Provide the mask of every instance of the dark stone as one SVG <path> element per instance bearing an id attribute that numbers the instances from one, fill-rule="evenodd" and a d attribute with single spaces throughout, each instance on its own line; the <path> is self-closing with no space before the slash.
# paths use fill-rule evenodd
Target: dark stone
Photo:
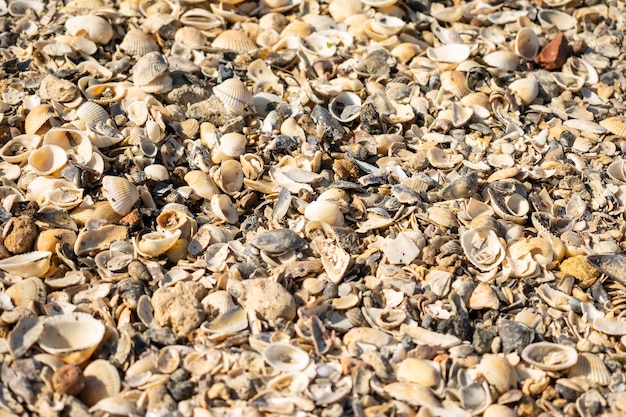
<path id="1" fill-rule="evenodd" d="M 360 119 L 361 123 L 359 126 L 360 129 L 368 133 L 373 135 L 380 134 L 384 133 L 384 126 L 380 118 L 380 116 L 373 105 L 374 104 L 369 103 L 365 103 L 362 108 L 360 115 Z"/>
<path id="2" fill-rule="evenodd" d="M 507 354 L 515 351 L 520 354 L 525 347 L 533 341 L 534 337 L 534 330 L 523 324 L 508 320 L 505 319 L 500 321 L 497 325 L 499 335 L 502 341 L 502 347 L 503 353 Z"/>
<path id="3" fill-rule="evenodd" d="M 476 352 L 479 354 L 491 353 L 492 351 L 491 347 L 493 340 L 498 334 L 495 328 L 478 328 L 474 331 L 473 340 L 473 346 Z"/>
<path id="4" fill-rule="evenodd" d="M 473 330 L 471 326 L 471 323 L 467 314 L 461 314 L 448 319 L 441 322 L 437 325 L 437 331 L 441 333 L 453 335 L 463 340 L 472 341 Z"/>
<path id="5" fill-rule="evenodd" d="M 160 328 L 151 328 L 147 330 L 147 336 L 154 344 L 163 346 L 172 345 L 176 344 L 176 337 L 173 332 L 171 328 L 167 327 Z"/>

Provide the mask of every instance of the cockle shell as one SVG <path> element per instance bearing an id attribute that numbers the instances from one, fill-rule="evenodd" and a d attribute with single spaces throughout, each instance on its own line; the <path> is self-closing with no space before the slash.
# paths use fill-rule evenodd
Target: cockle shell
<path id="1" fill-rule="evenodd" d="M 35 251 L 13 256 L 0 260 L 0 269 L 10 274 L 11 274 L 23 277 L 40 277 L 44 275 L 50 267 L 50 262 L 52 253 L 47 251 Z"/>
<path id="2" fill-rule="evenodd" d="M 247 109 L 253 107 L 253 98 L 250 92 L 241 80 L 234 78 L 229 78 L 229 79 L 214 87 L 213 89 L 214 93 L 229 111 L 236 115 L 245 113 Z"/>
<path id="3" fill-rule="evenodd" d="M 527 61 L 533 61 L 537 55 L 539 51 L 540 45 L 539 40 L 535 32 L 532 28 L 526 27 L 519 30 L 515 38 L 514 43 L 514 50 L 516 54 Z"/>
<path id="4" fill-rule="evenodd" d="M 234 51 L 239 53 L 252 51 L 258 48 L 255 42 L 250 39 L 243 31 L 237 30 L 224 30 L 212 42 L 211 46 L 216 49 Z"/>
<path id="5" fill-rule="evenodd" d="M 139 56 L 143 56 L 151 52 L 159 51 L 159 47 L 151 36 L 143 30 L 134 28 L 128 31 L 120 44 L 120 48 L 130 55 Z"/>
<path id="6" fill-rule="evenodd" d="M 105 328 L 102 322 L 85 313 L 76 312 L 72 313 L 47 317 L 44 321 L 44 330 L 38 342 L 40 347 L 46 352 L 61 358 L 64 362 L 77 365 L 84 363 L 98 347 L 104 335 Z"/>
<path id="7" fill-rule="evenodd" d="M 396 375 L 399 381 L 419 384 L 431 388 L 435 388 L 440 384 L 442 380 L 440 372 L 435 366 L 434 362 L 413 358 L 407 358 L 398 364 Z"/>
<path id="8" fill-rule="evenodd" d="M 303 371 L 308 365 L 310 361 L 309 355 L 301 349 L 293 345 L 286 343 L 270 343 L 263 351 L 262 355 L 266 362 L 276 369 L 288 373 Z"/>
<path id="9" fill-rule="evenodd" d="M 618 136 L 622 137 L 626 137 L 626 116 L 614 116 L 603 119 L 598 123 L 605 128 L 610 132 Z"/>
<path id="10" fill-rule="evenodd" d="M 526 362 L 543 370 L 552 371 L 558 371 L 568 369 L 575 365 L 578 360 L 578 354 L 575 348 L 565 345 L 547 342 L 537 342 L 529 345 L 524 348 L 521 355 Z"/>
<path id="11" fill-rule="evenodd" d="M 517 377 L 515 369 L 505 357 L 492 354 L 486 354 L 482 358 L 478 368 L 480 372 L 490 385 L 492 385 L 499 393 L 504 393 L 517 387 Z"/>
<path id="12" fill-rule="evenodd" d="M 204 172 L 197 170 L 193 170 L 195 171 L 190 171 L 185 175 L 184 179 L 191 188 L 196 195 L 202 198 L 209 199 L 214 195 L 219 193 L 219 189 L 208 174 Z"/>
<path id="13" fill-rule="evenodd" d="M 540 23 L 543 27 L 549 27 L 554 26 L 560 31 L 566 31 L 572 29 L 576 27 L 577 23 L 576 19 L 572 16 L 566 13 L 553 9 L 543 9 L 537 14 L 537 18 Z"/>
<path id="14" fill-rule="evenodd" d="M 509 85 L 509 89 L 521 99 L 523 105 L 527 105 L 531 103 L 538 95 L 539 91 L 539 83 L 535 79 L 529 78 L 521 78 L 514 81 Z"/>
<path id="15" fill-rule="evenodd" d="M 136 245 L 138 251 L 145 256 L 150 257 L 157 257 L 163 254 L 173 247 L 180 237 L 181 235 L 181 230 L 177 229 L 172 230 L 156 231 L 143 234 L 137 238 Z"/>
<path id="16" fill-rule="evenodd" d="M 121 177 L 113 176 L 104 176 L 102 179 L 102 187 L 105 195 L 111 206 L 116 213 L 123 216 L 129 213 L 132 209 L 132 208 L 139 199 L 139 192 L 136 186 L 126 179 Z"/>
<path id="17" fill-rule="evenodd" d="M 477 228 L 468 230 L 463 233 L 460 238 L 462 247 L 466 256 L 471 263 L 482 271 L 488 271 L 498 267 L 499 264 L 503 261 L 506 254 L 505 248 L 497 235 L 492 229 L 485 227 L 479 227 Z"/>
<path id="18" fill-rule="evenodd" d="M 203 47 L 207 41 L 206 35 L 196 28 L 190 27 L 182 27 L 176 31 L 175 37 L 175 41 L 182 43 L 182 44 L 194 49 L 199 49 Z"/>
<path id="19" fill-rule="evenodd" d="M 588 352 L 583 352 L 578 357 L 577 363 L 568 370 L 568 377 L 584 377 L 588 380 L 596 384 L 603 386 L 608 386 L 611 382 L 611 374 L 601 358 L 596 354 Z"/>
<path id="20" fill-rule="evenodd" d="M 491 67 L 501 70 L 505 72 L 512 72 L 516 70 L 519 63 L 519 57 L 515 53 L 505 50 L 499 50 L 483 56 L 483 61 Z"/>
<path id="21" fill-rule="evenodd" d="M 24 129 L 26 134 L 41 134 L 46 130 L 46 126 L 50 127 L 49 122 L 50 120 L 55 114 L 51 105 L 47 104 L 40 104 L 32 109 L 25 118 L 24 123 Z"/>
<path id="22" fill-rule="evenodd" d="M 86 123 L 91 123 L 106 122 L 110 117 L 109 113 L 100 105 L 94 102 L 90 101 L 86 101 L 77 108 L 76 114 L 80 120 Z"/>
<path id="23" fill-rule="evenodd" d="M 86 366 L 83 373 L 85 377 L 85 386 L 80 394 L 81 400 L 88 406 L 92 406 L 102 400 L 118 394 L 121 389 L 121 379 L 117 368 L 107 360 L 97 359 Z"/>
<path id="24" fill-rule="evenodd" d="M 14 284 L 5 290 L 5 294 L 10 297 L 14 305 L 28 307 L 33 302 L 41 304 L 45 304 L 47 295 L 46 287 L 42 280 L 36 277 L 30 277 Z"/>
<path id="25" fill-rule="evenodd" d="M 143 86 L 151 84 L 167 73 L 169 69 L 169 65 L 166 56 L 157 51 L 154 51 L 142 56 L 137 62 L 133 68 L 133 82 L 138 86 Z"/>
<path id="26" fill-rule="evenodd" d="M 85 35 L 91 40 L 100 44 L 106 44 L 113 38 L 113 29 L 110 23 L 105 19 L 101 17 L 93 15 L 85 15 L 71 17 L 66 21 L 65 26 L 68 33 L 74 36 Z"/>
<path id="27" fill-rule="evenodd" d="M 228 195 L 220 194 L 214 194 L 210 199 L 210 206 L 213 213 L 219 220 L 224 221 L 228 223 L 234 224 L 239 220 L 239 216 L 236 205 L 232 201 Z"/>

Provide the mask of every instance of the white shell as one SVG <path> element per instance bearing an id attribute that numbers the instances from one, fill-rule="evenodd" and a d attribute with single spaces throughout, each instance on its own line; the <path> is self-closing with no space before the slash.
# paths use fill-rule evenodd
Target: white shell
<path id="1" fill-rule="evenodd" d="M 21 254 L 0 260 L 0 269 L 10 274 L 11 274 L 23 277 L 32 277 L 30 276 L 40 277 L 44 275 L 48 270 L 50 266 L 50 261 L 52 253 L 48 251 L 36 251 L 22 254 Z"/>
<path id="2" fill-rule="evenodd" d="M 327 223 L 332 226 L 343 226 L 344 222 L 344 217 L 338 205 L 332 202 L 328 201 L 317 200 L 312 202 L 305 208 L 304 215 L 310 221 L 321 221 Z"/>
<path id="3" fill-rule="evenodd" d="M 82 165 L 86 164 L 92 158 L 92 145 L 88 136 L 83 132 L 77 129 L 57 128 L 52 128 L 43 136 L 43 145 L 55 145 L 61 147 L 66 153 L 70 157 L 76 162 Z"/>
<path id="4" fill-rule="evenodd" d="M 111 25 L 108 21 L 101 17 L 93 15 L 86 15 L 84 16 L 77 16 L 71 17 L 66 21 L 65 26 L 68 33 L 74 36 L 85 35 L 91 40 L 100 44 L 106 44 L 113 38 L 113 30 Z"/>
<path id="5" fill-rule="evenodd" d="M 234 78 L 230 78 L 213 88 L 214 93 L 220 100 L 228 110 L 235 114 L 241 114 L 245 113 L 247 109 L 253 106 L 253 98 L 250 92 L 241 80 Z"/>
<path id="6" fill-rule="evenodd" d="M 310 359 L 309 355 L 301 349 L 288 343 L 270 343 L 263 351 L 262 355 L 266 362 L 276 369 L 287 373 L 298 372 L 302 371 L 309 365 Z"/>
<path id="7" fill-rule="evenodd" d="M 502 70 L 506 72 L 512 72 L 516 70 L 519 63 L 519 57 L 515 53 L 505 50 L 499 50 L 483 56 L 483 61 L 491 67 L 496 68 Z"/>
<path id="8" fill-rule="evenodd" d="M 174 245 L 181 235 L 181 230 L 177 229 L 172 231 L 168 230 L 151 232 L 144 234 L 138 238 L 136 245 L 139 252 L 144 255 L 150 257 L 158 257 L 174 246 Z"/>
<path id="9" fill-rule="evenodd" d="M 572 29 L 576 27 L 577 23 L 576 19 L 572 16 L 566 13 L 562 12 L 558 10 L 550 9 L 543 9 L 537 14 L 537 18 L 542 26 L 546 28 L 554 26 L 560 31 L 566 31 Z"/>
<path id="10" fill-rule="evenodd" d="M 570 368 L 576 364 L 578 360 L 578 353 L 575 348 L 565 345 L 547 342 L 538 342 L 526 346 L 522 352 L 522 357 L 526 362 L 543 370 L 550 371 L 558 371 Z"/>
<path id="11" fill-rule="evenodd" d="M 528 61 L 534 60 L 537 55 L 539 51 L 540 45 L 539 40 L 536 34 L 533 29 L 528 27 L 524 27 L 518 31 L 514 41 L 514 49 L 516 54 L 522 58 Z"/>
<path id="12" fill-rule="evenodd" d="M 211 197 L 210 203 L 211 209 L 214 215 L 219 219 L 228 223 L 235 224 L 239 219 L 239 215 L 236 206 L 232 201 L 229 196 L 222 194 L 216 194 Z"/>
<path id="13" fill-rule="evenodd" d="M 102 180 L 102 186 L 106 197 L 114 211 L 123 216 L 129 213 L 134 205 L 139 199 L 139 192 L 136 186 L 124 178 L 115 176 L 104 176 Z"/>
<path id="14" fill-rule="evenodd" d="M 463 44 L 447 44 L 437 47 L 433 47 L 427 48 L 426 53 L 427 57 L 433 61 L 444 63 L 458 63 L 464 61 L 469 57 L 471 50 L 470 46 Z"/>
<path id="15" fill-rule="evenodd" d="M 356 119 L 359 115 L 361 110 L 361 98 L 357 94 L 346 91 L 332 98 L 329 103 L 329 110 L 333 117 L 342 122 L 349 122 Z"/>
<path id="16" fill-rule="evenodd" d="M 534 79 L 530 78 L 522 78 L 514 81 L 509 85 L 509 89 L 519 97 L 524 105 L 528 105 L 537 97 L 539 90 L 539 86 L 538 82 Z"/>
<path id="17" fill-rule="evenodd" d="M 105 328 L 101 321 L 97 320 L 87 313 L 74 312 L 72 313 L 47 317 L 44 322 L 44 330 L 38 342 L 40 347 L 46 352 L 61 358 L 64 362 L 74 364 L 81 364 L 85 362 L 98 347 L 104 335 Z"/>
<path id="18" fill-rule="evenodd" d="M 51 175 L 55 173 L 65 166 L 67 162 L 67 152 L 62 148 L 55 145 L 45 145 L 33 151 L 32 151 L 28 159 L 28 163 L 35 172 L 40 175 Z"/>
<path id="19" fill-rule="evenodd" d="M 41 140 L 41 136 L 32 134 L 22 134 L 14 137 L 5 143 L 5 145 L 0 148 L 0 158 L 9 163 L 19 163 L 27 160 L 31 152 L 38 147 Z"/>
<path id="20" fill-rule="evenodd" d="M 475 266 L 482 271 L 488 271 L 498 267 L 499 264 L 503 261 L 506 254 L 505 248 L 496 233 L 492 229 L 485 227 L 476 228 L 468 230 L 461 235 L 461 245 L 469 261 Z"/>

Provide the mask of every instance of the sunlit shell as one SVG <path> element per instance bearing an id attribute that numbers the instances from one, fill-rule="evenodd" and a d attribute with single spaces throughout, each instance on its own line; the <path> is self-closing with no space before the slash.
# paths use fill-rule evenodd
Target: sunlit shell
<path id="1" fill-rule="evenodd" d="M 541 9 L 537 15 L 537 18 L 542 26 L 547 28 L 554 26 L 560 31 L 566 31 L 572 29 L 576 27 L 577 23 L 576 19 L 572 16 L 566 13 L 562 12 L 558 10 L 550 9 Z"/>
<path id="2" fill-rule="evenodd" d="M 450 169 L 457 165 L 463 160 L 463 156 L 459 154 L 454 153 L 448 150 L 444 150 L 436 146 L 432 146 L 426 153 L 426 156 L 428 161 L 433 167 L 443 169 Z"/>
<path id="3" fill-rule="evenodd" d="M 211 44 L 212 47 L 217 49 L 233 51 L 242 53 L 251 51 L 257 49 L 256 43 L 249 38 L 243 31 L 237 30 L 225 30 L 220 33 L 213 41 Z"/>
<path id="4" fill-rule="evenodd" d="M 85 164 L 92 158 L 92 145 L 88 136 L 83 132 L 76 129 L 56 128 L 52 128 L 44 135 L 42 143 L 44 145 L 53 145 L 61 147 L 74 162 L 80 164 Z"/>
<path id="5" fill-rule="evenodd" d="M 228 159 L 238 158 L 240 156 L 244 153 L 247 142 L 246 136 L 240 133 L 233 132 L 222 135 L 218 140 L 219 144 L 212 152 L 212 159 L 214 163 L 219 163 Z"/>
<path id="6" fill-rule="evenodd" d="M 100 105 L 94 102 L 86 101 L 77 109 L 76 114 L 80 120 L 86 123 L 106 122 L 110 117 L 109 113 Z"/>
<path id="7" fill-rule="evenodd" d="M 148 257 L 157 257 L 163 254 L 173 247 L 180 237 L 181 235 L 181 231 L 177 229 L 171 231 L 169 230 L 149 232 L 138 237 L 136 244 L 138 251 Z"/>
<path id="8" fill-rule="evenodd" d="M 438 4 L 434 3 L 431 8 L 431 16 L 442 22 L 450 23 L 455 22 L 459 20 L 463 17 L 464 12 L 462 6 L 446 7 L 434 7 Z"/>
<path id="9" fill-rule="evenodd" d="M 28 307 L 32 303 L 45 304 L 47 294 L 45 285 L 41 279 L 35 277 L 31 277 L 14 284 L 5 290 L 5 294 L 10 297 L 15 306 L 19 306 Z"/>
<path id="10" fill-rule="evenodd" d="M 207 37 L 199 29 L 191 27 L 182 27 L 176 31 L 175 40 L 191 48 L 195 49 L 199 49 L 203 47 L 207 41 Z"/>
<path id="11" fill-rule="evenodd" d="M 8 2 L 8 7 L 5 3 L 4 7 L 4 13 L 8 12 L 12 16 L 23 16 L 29 13 L 35 13 L 39 15 L 45 10 L 46 3 L 41 1 L 35 0 L 16 0 Z"/>
<path id="12" fill-rule="evenodd" d="M 166 74 L 169 70 L 169 66 L 166 56 L 157 51 L 154 51 L 142 56 L 137 62 L 133 68 L 133 82 L 138 86 L 145 86 L 154 83 L 158 79 Z"/>
<path id="13" fill-rule="evenodd" d="M 63 148 L 55 145 L 46 145 L 32 151 L 28 159 L 28 164 L 34 171 L 40 175 L 51 175 L 57 172 L 63 168 L 67 162 L 67 154 Z"/>
<path id="14" fill-rule="evenodd" d="M 349 122 L 356 119 L 359 115 L 361 111 L 361 104 L 362 102 L 360 98 L 357 94 L 350 92 L 343 92 L 332 98 L 329 104 L 329 111 L 335 118 L 341 122 Z"/>
<path id="15" fill-rule="evenodd" d="M 539 92 L 539 83 L 535 79 L 529 78 L 522 78 L 514 81 L 509 85 L 509 89 L 521 99 L 523 105 L 527 105 L 531 103 L 537 96 Z"/>
<path id="16" fill-rule="evenodd" d="M 499 50 L 483 56 L 483 61 L 491 67 L 501 70 L 505 72 L 512 72 L 516 70 L 519 64 L 519 57 L 515 53 L 505 50 Z"/>
<path id="17" fill-rule="evenodd" d="M 479 365 L 479 371 L 487 381 L 491 385 L 500 393 L 504 393 L 517 387 L 517 377 L 515 369 L 509 362 L 507 359 L 501 356 L 491 354 L 487 354 L 483 356 Z"/>
<path id="18" fill-rule="evenodd" d="M 222 162 L 219 168 L 215 172 L 213 176 L 215 183 L 221 190 L 230 195 L 232 195 L 242 189 L 244 176 L 241 164 L 238 160 L 227 160 Z"/>
<path id="19" fill-rule="evenodd" d="M 181 23 L 185 26 L 190 26 L 196 28 L 200 30 L 207 30 L 219 27 L 223 25 L 223 22 L 215 15 L 207 10 L 203 8 L 193 8 L 186 11 L 181 15 L 179 19 Z"/>
<path id="20" fill-rule="evenodd" d="M 246 311 L 239 306 L 235 306 L 219 315 L 213 320 L 202 325 L 202 327 L 206 332 L 222 335 L 236 334 L 236 333 L 246 329 L 248 326 L 248 317 Z"/>
<path id="21" fill-rule="evenodd" d="M 515 38 L 514 43 L 514 49 L 516 54 L 522 58 L 528 61 L 533 61 L 537 55 L 539 51 L 540 45 L 539 40 L 536 34 L 532 28 L 526 27 L 519 30 Z"/>
<path id="22" fill-rule="evenodd" d="M 569 377 L 583 377 L 596 384 L 603 386 L 608 386 L 611 382 L 611 373 L 606 366 L 601 358 L 597 354 L 586 352 L 579 354 L 577 363 L 569 369 L 568 374 Z"/>
<path id="23" fill-rule="evenodd" d="M 263 357 L 268 364 L 278 370 L 289 373 L 302 371 L 307 367 L 310 361 L 309 355 L 304 351 L 297 347 L 287 343 L 271 343 L 263 350 Z"/>
<path id="24" fill-rule="evenodd" d="M 330 2 L 328 6 L 328 11 L 331 17 L 338 23 L 340 23 L 344 21 L 348 18 L 357 14 L 361 11 L 363 7 L 363 3 L 359 0 L 335 0 Z"/>
<path id="25" fill-rule="evenodd" d="M 264 161 L 258 154 L 247 153 L 240 156 L 240 160 L 242 168 L 244 175 L 247 179 L 256 179 L 263 173 L 264 169 Z"/>
<path id="26" fill-rule="evenodd" d="M 471 263 L 482 271 L 487 271 L 496 268 L 503 261 L 506 254 L 505 248 L 497 235 L 492 229 L 484 227 L 480 227 L 463 232 L 461 235 L 461 245 L 467 258 Z"/>
<path id="27" fill-rule="evenodd" d="M 51 205 L 61 209 L 71 209 L 79 205 L 83 200 L 83 188 L 65 187 L 59 187 L 46 192 L 46 200 L 43 206 L 47 205 Z"/>
<path id="28" fill-rule="evenodd" d="M 241 114 L 245 113 L 247 109 L 253 106 L 253 98 L 249 90 L 241 80 L 234 78 L 229 78 L 229 79 L 214 87 L 213 89 L 214 93 L 220 100 L 228 110 L 235 114 Z"/>
<path id="29" fill-rule="evenodd" d="M 329 201 L 318 200 L 310 203 L 306 208 L 304 212 L 305 217 L 310 221 L 321 221 L 327 223 L 332 226 L 343 226 L 344 222 L 344 217 L 338 205 Z"/>
<path id="30" fill-rule="evenodd" d="M 576 92 L 581 90 L 585 83 L 585 78 L 576 75 L 570 74 L 563 72 L 553 72 L 552 76 L 556 84 L 560 87 L 566 90 Z"/>
<path id="31" fill-rule="evenodd" d="M 128 214 L 139 198 L 139 192 L 136 186 L 126 179 L 121 177 L 113 176 L 104 176 L 102 179 L 102 188 L 107 199 L 114 211 L 122 216 Z"/>
<path id="32" fill-rule="evenodd" d="M 71 218 L 75 221 L 77 225 L 81 226 L 92 219 L 101 219 L 113 223 L 119 221 L 122 216 L 116 213 L 108 201 L 99 201 L 90 206 L 82 207 L 80 206 L 71 211 Z"/>
<path id="33" fill-rule="evenodd" d="M 239 216 L 236 205 L 232 201 L 228 195 L 220 194 L 214 194 L 210 199 L 210 206 L 213 213 L 219 220 L 224 221 L 228 223 L 234 224 L 239 220 Z"/>
<path id="34" fill-rule="evenodd" d="M 11 163 L 20 163 L 27 160 L 31 152 L 38 147 L 41 140 L 41 136 L 32 134 L 23 134 L 14 137 L 6 142 L 0 149 L 0 158 L 5 161 Z"/>
<path id="35" fill-rule="evenodd" d="M 50 119 L 54 116 L 54 112 L 52 106 L 48 104 L 40 104 L 32 109 L 28 114 L 25 119 L 24 124 L 25 134 L 41 134 L 46 128 L 44 127 L 49 126 Z"/>
<path id="36" fill-rule="evenodd" d="M 449 44 L 440 46 L 427 48 L 426 53 L 427 57 L 433 61 L 445 63 L 458 63 L 466 60 L 470 56 L 471 49 L 468 45 L 462 44 Z"/>
<path id="37" fill-rule="evenodd" d="M 121 379 L 117 368 L 107 360 L 97 359 L 88 364 L 83 371 L 85 378 L 85 386 L 80 394 L 81 400 L 88 406 L 92 406 L 101 400 L 111 397 L 119 393 L 121 389 Z"/>
<path id="38" fill-rule="evenodd" d="M 575 365 L 578 360 L 578 354 L 575 348 L 565 345 L 547 342 L 537 342 L 529 345 L 524 348 L 521 355 L 524 360 L 530 364 L 544 370 L 551 371 L 558 371 L 568 369 Z"/>
<path id="39" fill-rule="evenodd" d="M 130 55 L 143 56 L 151 52 L 158 51 L 159 47 L 152 37 L 147 33 L 140 29 L 135 28 L 128 31 L 120 44 L 121 49 Z"/>
<path id="40" fill-rule="evenodd" d="M 464 97 L 472 91 L 468 88 L 465 74 L 459 71 L 445 71 L 440 74 L 440 78 L 441 86 L 444 90 L 453 94 L 459 99 Z"/>
<path id="41" fill-rule="evenodd" d="M 73 230 L 52 228 L 42 231 L 38 236 L 34 246 L 36 251 L 45 251 L 56 252 L 56 248 L 57 244 L 66 243 L 73 247 L 77 236 Z"/>
<path id="42" fill-rule="evenodd" d="M 125 82 L 109 82 L 107 83 L 93 84 L 87 87 L 83 92 L 86 98 L 95 103 L 101 105 L 118 102 L 123 99 L 127 92 L 132 86 L 132 84 Z M 88 120 L 94 122 L 102 119 L 96 120 Z"/>
<path id="43" fill-rule="evenodd" d="M 44 321 L 44 330 L 38 342 L 40 347 L 45 351 L 62 359 L 64 362 L 77 365 L 84 363 L 98 347 L 101 342 L 104 335 L 105 329 L 104 325 L 98 320 L 93 317 L 89 314 L 76 312 L 72 313 L 48 317 Z"/>
<path id="44" fill-rule="evenodd" d="M 419 384 L 430 388 L 434 388 L 438 386 L 442 380 L 440 372 L 435 367 L 433 362 L 414 358 L 407 358 L 398 364 L 396 375 L 399 381 Z"/>
<path id="45" fill-rule="evenodd" d="M 110 23 L 105 19 L 101 17 L 93 15 L 85 15 L 83 16 L 74 16 L 67 19 L 65 26 L 68 33 L 74 36 L 83 35 L 87 36 L 91 40 L 100 44 L 106 44 L 113 38 L 113 29 Z"/>
<path id="46" fill-rule="evenodd" d="M 602 120 L 598 123 L 610 132 L 618 136 L 622 137 L 626 137 L 626 116 L 612 116 L 614 117 L 609 117 Z"/>
<path id="47" fill-rule="evenodd" d="M 181 232 L 180 238 L 189 240 L 197 230 L 197 223 L 188 210 L 167 204 L 156 218 L 157 229 L 167 231 L 180 230 Z"/>

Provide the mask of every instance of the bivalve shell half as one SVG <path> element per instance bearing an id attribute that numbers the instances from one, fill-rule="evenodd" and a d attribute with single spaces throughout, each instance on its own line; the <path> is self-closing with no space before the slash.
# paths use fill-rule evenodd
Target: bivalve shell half
<path id="1" fill-rule="evenodd" d="M 596 354 L 587 352 L 583 352 L 578 357 L 577 363 L 569 369 L 568 377 L 583 377 L 592 382 L 602 386 L 608 386 L 611 382 L 611 374 L 601 358 Z"/>
<path id="2" fill-rule="evenodd" d="M 14 284 L 5 290 L 5 294 L 10 297 L 15 306 L 23 306 L 27 307 L 30 303 L 34 302 L 44 304 L 46 301 L 47 296 L 46 287 L 43 281 L 36 277 L 31 277 Z"/>
<path id="3" fill-rule="evenodd" d="M 91 123 L 106 122 L 110 117 L 109 113 L 100 105 L 94 102 L 86 101 L 80 105 L 76 111 L 76 114 L 79 119 L 85 123 Z"/>
<path id="4" fill-rule="evenodd" d="M 224 30 L 214 39 L 211 45 L 214 49 L 233 51 L 241 53 L 252 51 L 258 48 L 255 42 L 248 37 L 242 30 Z"/>
<path id="5" fill-rule="evenodd" d="M 27 160 L 31 152 L 36 149 L 41 141 L 41 136 L 33 134 L 23 134 L 14 137 L 5 143 L 5 145 L 0 148 L 0 158 L 5 161 L 11 163 L 20 163 Z"/>
<path id="6" fill-rule="evenodd" d="M 514 41 L 514 49 L 516 54 L 527 61 L 533 61 L 537 55 L 539 51 L 540 45 L 537 35 L 532 28 L 524 27 L 518 31 Z"/>
<path id="7" fill-rule="evenodd" d="M 31 168 L 39 175 L 53 175 L 62 169 L 66 164 L 68 160 L 66 151 L 59 146 L 53 145 L 46 145 L 37 149 L 31 153 L 28 159 L 28 162 Z"/>
<path id="8" fill-rule="evenodd" d="M 469 57 L 471 50 L 470 45 L 460 44 L 447 44 L 442 46 L 427 48 L 426 54 L 429 59 L 436 62 L 445 63 L 458 63 L 464 61 Z"/>
<path id="9" fill-rule="evenodd" d="M 119 393 L 121 389 L 121 379 L 117 368 L 112 364 L 106 360 L 98 359 L 90 363 L 86 366 L 83 373 L 85 378 L 85 385 L 80 394 L 80 399 L 88 406 L 92 406 L 102 400 L 113 396 Z"/>
<path id="10" fill-rule="evenodd" d="M 211 209 L 214 215 L 220 220 L 232 224 L 236 223 L 239 219 L 239 216 L 236 205 L 233 202 L 228 195 L 222 194 L 216 194 L 211 197 L 210 204 Z"/>
<path id="11" fill-rule="evenodd" d="M 181 235 L 181 231 L 177 229 L 171 231 L 169 230 L 157 231 L 146 233 L 138 237 L 136 244 L 138 251 L 145 256 L 150 257 L 157 257 L 163 254 L 173 247 L 180 237 Z"/>
<path id="12" fill-rule="evenodd" d="M 615 116 L 604 119 L 599 122 L 600 125 L 605 128 L 610 132 L 618 136 L 622 137 L 626 137 L 626 116 Z"/>
<path id="13" fill-rule="evenodd" d="M 86 164 L 92 157 L 92 144 L 88 136 L 83 132 L 77 129 L 57 128 L 52 128 L 43 136 L 43 145 L 55 145 L 61 147 L 68 156 L 72 157 L 73 161 L 82 165 Z"/>
<path id="14" fill-rule="evenodd" d="M 25 134 L 40 134 L 44 132 L 46 126 L 49 127 L 50 125 L 50 120 L 55 114 L 53 109 L 51 105 L 47 104 L 40 104 L 32 109 L 25 118 L 24 123 Z"/>
<path id="15" fill-rule="evenodd" d="M 276 369 L 287 373 L 300 372 L 304 370 L 308 365 L 310 361 L 309 355 L 301 349 L 288 343 L 270 343 L 263 351 L 262 356 L 266 362 Z"/>
<path id="16" fill-rule="evenodd" d="M 346 91 L 332 98 L 329 103 L 329 110 L 333 117 L 341 122 L 346 123 L 356 119 L 360 115 L 362 100 L 357 94 Z"/>
<path id="17" fill-rule="evenodd" d="M 461 236 L 461 245 L 469 261 L 475 266 L 482 271 L 488 271 L 497 268 L 504 259 L 506 254 L 506 250 L 495 231 L 486 227 L 478 227 L 478 228 L 467 230 Z"/>
<path id="18" fill-rule="evenodd" d="M 113 29 L 111 24 L 105 19 L 101 17 L 93 15 L 86 15 L 70 17 L 66 22 L 65 25 L 67 32 L 73 36 L 77 36 L 84 35 L 94 42 L 101 44 L 106 44 L 113 38 Z"/>
<path id="19" fill-rule="evenodd" d="M 539 90 L 539 83 L 535 79 L 529 78 L 522 78 L 514 81 L 509 85 L 509 89 L 521 99 L 523 105 L 527 105 L 531 103 L 538 96 Z"/>
<path id="20" fill-rule="evenodd" d="M 190 48 L 195 49 L 199 49 L 203 47 L 207 41 L 207 36 L 201 31 L 199 29 L 187 26 L 188 27 L 183 27 L 177 30 L 175 36 L 175 41 L 180 43 Z"/>
<path id="21" fill-rule="evenodd" d="M 50 262 L 52 253 L 48 251 L 35 251 L 13 256 L 0 260 L 0 269 L 10 274 L 11 274 L 23 277 L 40 277 L 44 275 L 50 267 Z"/>
<path id="22" fill-rule="evenodd" d="M 505 50 L 499 50 L 483 56 L 483 61 L 491 67 L 501 70 L 505 72 L 512 72 L 516 70 L 519 64 L 519 57 L 515 53 Z"/>
<path id="23" fill-rule="evenodd" d="M 487 354 L 483 356 L 479 365 L 479 371 L 487 381 L 491 385 L 500 393 L 504 393 L 517 387 L 517 375 L 515 369 L 505 357 L 491 354 Z"/>
<path id="24" fill-rule="evenodd" d="M 543 9 L 537 14 L 537 18 L 542 26 L 546 28 L 554 26 L 560 31 L 565 31 L 576 28 L 577 23 L 576 18 L 566 13 L 562 12 L 558 10 L 550 9 Z"/>
<path id="25" fill-rule="evenodd" d="M 121 49 L 130 55 L 137 56 L 143 56 L 151 52 L 159 51 L 159 47 L 152 36 L 140 29 L 131 29 L 126 34 L 120 45 Z"/>
<path id="26" fill-rule="evenodd" d="M 138 86 L 143 86 L 152 84 L 159 78 L 165 75 L 169 70 L 169 64 L 167 58 L 161 53 L 157 51 L 150 52 L 139 59 L 133 68 L 133 82 Z"/>
<path id="27" fill-rule="evenodd" d="M 431 361 L 413 358 L 407 358 L 398 364 L 396 375 L 399 381 L 419 384 L 430 388 L 434 388 L 438 386 L 442 380 L 440 372 L 436 369 L 435 364 Z"/>
<path id="28" fill-rule="evenodd" d="M 247 109 L 253 106 L 253 96 L 245 85 L 241 80 L 234 78 L 230 78 L 213 88 L 214 93 L 229 111 L 237 115 L 245 113 Z"/>
<path id="29" fill-rule="evenodd" d="M 102 183 L 103 190 L 108 201 L 115 212 L 123 216 L 128 214 L 139 198 L 139 192 L 136 186 L 126 179 L 121 177 L 113 176 L 103 176 Z"/>
<path id="30" fill-rule="evenodd" d="M 316 200 L 312 202 L 306 207 L 304 212 L 305 218 L 311 221 L 321 221 L 333 226 L 343 226 L 344 222 L 344 217 L 338 205 L 333 202 Z"/>
<path id="31" fill-rule="evenodd" d="M 543 370 L 550 371 L 560 371 L 570 368 L 576 364 L 578 360 L 578 354 L 576 349 L 572 347 L 560 344 L 545 342 L 538 342 L 526 346 L 522 352 L 522 358 L 528 363 Z"/>
<path id="32" fill-rule="evenodd" d="M 47 317 L 44 322 L 44 330 L 38 342 L 40 347 L 45 351 L 60 358 L 65 362 L 70 364 L 79 365 L 85 362 L 98 347 L 102 340 L 105 332 L 105 327 L 103 323 L 86 313 L 75 312 L 73 313 Z"/>

